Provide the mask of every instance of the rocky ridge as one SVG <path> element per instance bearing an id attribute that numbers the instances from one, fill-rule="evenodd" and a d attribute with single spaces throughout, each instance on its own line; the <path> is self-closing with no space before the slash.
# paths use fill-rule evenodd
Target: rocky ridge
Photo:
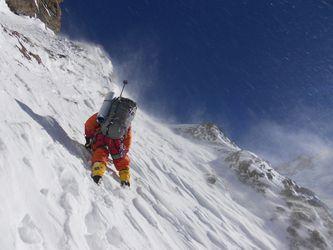
<path id="1" fill-rule="evenodd" d="M 47 27 L 51 29 L 57 33 L 60 31 L 61 25 L 61 11 L 60 4 L 64 0 L 6 0 L 6 2 L 11 11 L 18 15 L 26 15 L 26 16 L 39 18 L 41 21 L 45 23 Z"/>

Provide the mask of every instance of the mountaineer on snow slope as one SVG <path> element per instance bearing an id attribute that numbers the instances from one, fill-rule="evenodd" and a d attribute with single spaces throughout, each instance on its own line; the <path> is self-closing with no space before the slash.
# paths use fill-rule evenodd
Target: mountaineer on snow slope
<path id="1" fill-rule="evenodd" d="M 111 155 L 115 167 L 119 172 L 121 186 L 130 186 L 130 159 L 127 153 L 131 147 L 132 137 L 131 123 L 134 117 L 137 107 L 135 102 L 127 98 L 120 96 L 114 99 L 114 93 L 110 92 L 106 97 L 99 112 L 92 115 L 85 123 L 85 136 L 86 142 L 85 147 L 90 150 L 92 154 L 91 158 L 92 178 L 98 185 L 102 177 L 105 174 L 109 155 Z M 124 82 L 123 90 L 127 82 L 126 80 Z"/>

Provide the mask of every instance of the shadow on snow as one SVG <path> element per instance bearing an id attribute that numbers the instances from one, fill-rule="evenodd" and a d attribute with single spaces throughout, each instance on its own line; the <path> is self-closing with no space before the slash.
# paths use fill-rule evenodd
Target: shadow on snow
<path id="1" fill-rule="evenodd" d="M 89 154 L 83 145 L 76 141 L 70 138 L 66 132 L 53 117 L 49 116 L 41 116 L 33 112 L 30 107 L 23 103 L 15 99 L 15 100 L 23 111 L 24 111 L 35 121 L 41 126 L 42 126 L 49 135 L 54 141 L 59 143 L 71 154 L 75 156 L 83 161 L 86 168 L 87 168 L 87 159 L 89 158 Z"/>

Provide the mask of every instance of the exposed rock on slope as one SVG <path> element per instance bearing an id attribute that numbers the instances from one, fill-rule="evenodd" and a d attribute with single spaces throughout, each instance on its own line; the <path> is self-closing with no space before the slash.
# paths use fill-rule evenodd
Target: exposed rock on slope
<path id="1" fill-rule="evenodd" d="M 61 12 L 60 3 L 64 0 L 6 0 L 6 2 L 9 7 L 11 11 L 19 15 L 24 15 L 32 17 L 37 17 L 43 22 L 51 29 L 56 32 L 60 32 L 61 22 Z"/>
<path id="2" fill-rule="evenodd" d="M 201 125 L 179 125 L 172 127 L 183 136 L 204 142 L 209 142 L 208 146 L 215 149 L 222 156 L 210 163 L 214 169 L 217 177 L 211 174 L 207 180 L 211 183 L 217 183 L 219 178 L 227 176 L 227 170 L 220 165 L 228 165 L 236 174 L 238 180 L 245 184 L 250 186 L 265 197 L 265 202 L 271 200 L 271 205 L 264 205 L 256 201 L 270 211 L 270 221 L 276 223 L 284 220 L 284 225 L 288 234 L 289 246 L 290 249 L 330 249 L 333 235 L 333 220 L 326 205 L 318 198 L 314 192 L 297 184 L 292 180 L 281 175 L 272 168 L 268 163 L 249 151 L 239 149 L 234 145 L 230 144 L 230 141 L 217 126 L 210 124 L 205 124 Z M 224 177 L 224 184 L 229 186 L 230 190 L 235 190 L 235 186 Z M 250 196 L 244 200 L 252 200 L 255 196 Z M 240 196 L 244 199 L 245 195 L 242 191 Z M 233 197 L 239 197 L 236 193 Z"/>
<path id="3" fill-rule="evenodd" d="M 289 225 L 286 230 L 288 233 L 289 245 L 290 249 L 328 249 L 333 235 L 333 220 L 326 205 L 317 197 L 315 193 L 308 189 L 300 186 L 290 179 L 281 175 L 272 168 L 269 164 L 258 157 L 256 155 L 245 150 L 241 150 L 229 155 L 225 160 L 229 165 L 237 174 L 240 181 L 250 185 L 257 191 L 262 192 L 267 199 L 272 193 L 279 194 L 285 202 L 286 206 L 276 205 L 275 216 L 272 217 L 272 221 L 277 220 L 278 217 L 285 216 L 288 220 Z"/>
<path id="4" fill-rule="evenodd" d="M 193 124 L 175 125 L 171 126 L 173 130 L 177 133 L 181 135 L 190 135 L 190 137 L 196 140 L 200 140 L 205 142 L 208 143 L 221 146 L 222 145 L 226 145 L 231 147 L 232 148 L 238 148 L 222 131 L 218 126 L 212 123 L 207 123 L 203 124 Z"/>

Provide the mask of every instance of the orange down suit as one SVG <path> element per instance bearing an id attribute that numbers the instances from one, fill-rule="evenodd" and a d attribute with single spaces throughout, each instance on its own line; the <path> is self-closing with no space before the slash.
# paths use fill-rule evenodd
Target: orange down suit
<path id="1" fill-rule="evenodd" d="M 112 139 L 105 136 L 100 132 L 100 126 L 97 122 L 97 112 L 87 120 L 85 124 L 85 135 L 89 138 L 93 138 L 92 149 L 92 156 L 91 160 L 93 165 L 96 162 L 102 162 L 106 164 L 108 163 L 108 159 L 109 153 L 113 159 L 113 163 L 118 171 L 126 169 L 129 169 L 130 163 L 130 159 L 127 153 L 131 147 L 132 137 L 131 126 L 128 130 L 124 138 L 120 139 Z"/>

